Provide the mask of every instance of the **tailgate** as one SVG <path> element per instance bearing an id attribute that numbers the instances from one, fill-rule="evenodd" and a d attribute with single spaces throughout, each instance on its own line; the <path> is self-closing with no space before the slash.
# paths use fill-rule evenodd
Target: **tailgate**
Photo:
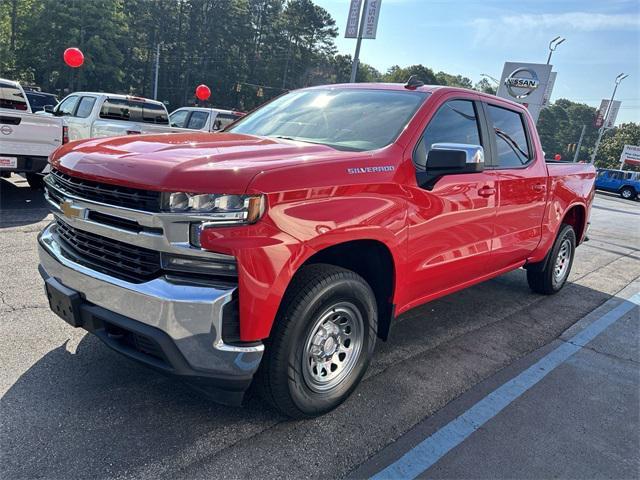
<path id="1" fill-rule="evenodd" d="M 46 115 L 39 115 L 23 112 L 0 110 L 0 154 L 6 155 L 47 157 L 55 149 L 62 144 L 62 118 Z"/>

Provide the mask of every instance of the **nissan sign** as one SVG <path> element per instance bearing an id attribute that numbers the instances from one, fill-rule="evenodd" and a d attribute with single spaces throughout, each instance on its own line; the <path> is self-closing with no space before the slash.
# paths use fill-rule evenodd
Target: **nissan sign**
<path id="1" fill-rule="evenodd" d="M 534 70 L 526 68 L 520 68 L 513 71 L 505 80 L 505 84 L 510 95 L 515 98 L 520 99 L 529 96 L 532 92 L 538 88 L 540 83 L 536 73 Z"/>
<path id="2" fill-rule="evenodd" d="M 548 84 L 552 66 L 545 64 L 539 64 L 506 62 L 504 66 L 498 91 L 497 96 L 511 100 L 519 103 L 526 104 L 535 121 L 544 102 L 544 96 L 546 88 Z"/>

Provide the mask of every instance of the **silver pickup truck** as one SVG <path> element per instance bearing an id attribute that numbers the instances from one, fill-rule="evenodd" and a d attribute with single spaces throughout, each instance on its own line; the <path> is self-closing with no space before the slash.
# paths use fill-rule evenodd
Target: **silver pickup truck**
<path id="1" fill-rule="evenodd" d="M 30 185 L 35 188 L 42 186 L 42 175 L 47 167 L 47 160 L 50 153 L 66 141 L 62 119 L 34 114 L 23 89 L 18 82 L 4 79 L 0 79 L 0 176 L 7 178 L 13 173 L 20 173 L 25 175 Z"/>

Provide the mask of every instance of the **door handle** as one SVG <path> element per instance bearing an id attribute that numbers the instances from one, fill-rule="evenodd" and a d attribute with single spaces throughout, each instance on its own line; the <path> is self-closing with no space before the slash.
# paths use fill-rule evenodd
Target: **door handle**
<path id="1" fill-rule="evenodd" d="M 537 192 L 542 192 L 546 191 L 546 185 L 542 184 L 534 184 L 533 186 L 532 184 L 532 189 Z"/>
<path id="2" fill-rule="evenodd" d="M 478 190 L 478 195 L 482 197 L 488 197 L 494 195 L 496 192 L 495 188 L 494 188 L 486 186 Z"/>

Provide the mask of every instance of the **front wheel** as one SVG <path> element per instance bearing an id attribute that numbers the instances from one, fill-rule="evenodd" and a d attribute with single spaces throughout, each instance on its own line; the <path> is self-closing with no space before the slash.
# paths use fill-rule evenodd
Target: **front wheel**
<path id="1" fill-rule="evenodd" d="M 559 292 L 566 282 L 572 266 L 576 245 L 576 235 L 571 225 L 563 224 L 551 250 L 550 255 L 543 268 L 529 268 L 527 271 L 527 278 L 530 288 L 535 292 L 549 295 Z"/>
<path id="2" fill-rule="evenodd" d="M 376 300 L 373 292 L 365 280 L 354 272 L 330 265 L 318 264 L 305 267 L 298 273 L 285 297 L 272 331 L 258 376 L 258 385 L 263 397 L 285 415 L 296 418 L 307 418 L 324 414 L 341 404 L 357 386 L 366 371 L 373 353 L 377 332 L 377 317 Z"/>

